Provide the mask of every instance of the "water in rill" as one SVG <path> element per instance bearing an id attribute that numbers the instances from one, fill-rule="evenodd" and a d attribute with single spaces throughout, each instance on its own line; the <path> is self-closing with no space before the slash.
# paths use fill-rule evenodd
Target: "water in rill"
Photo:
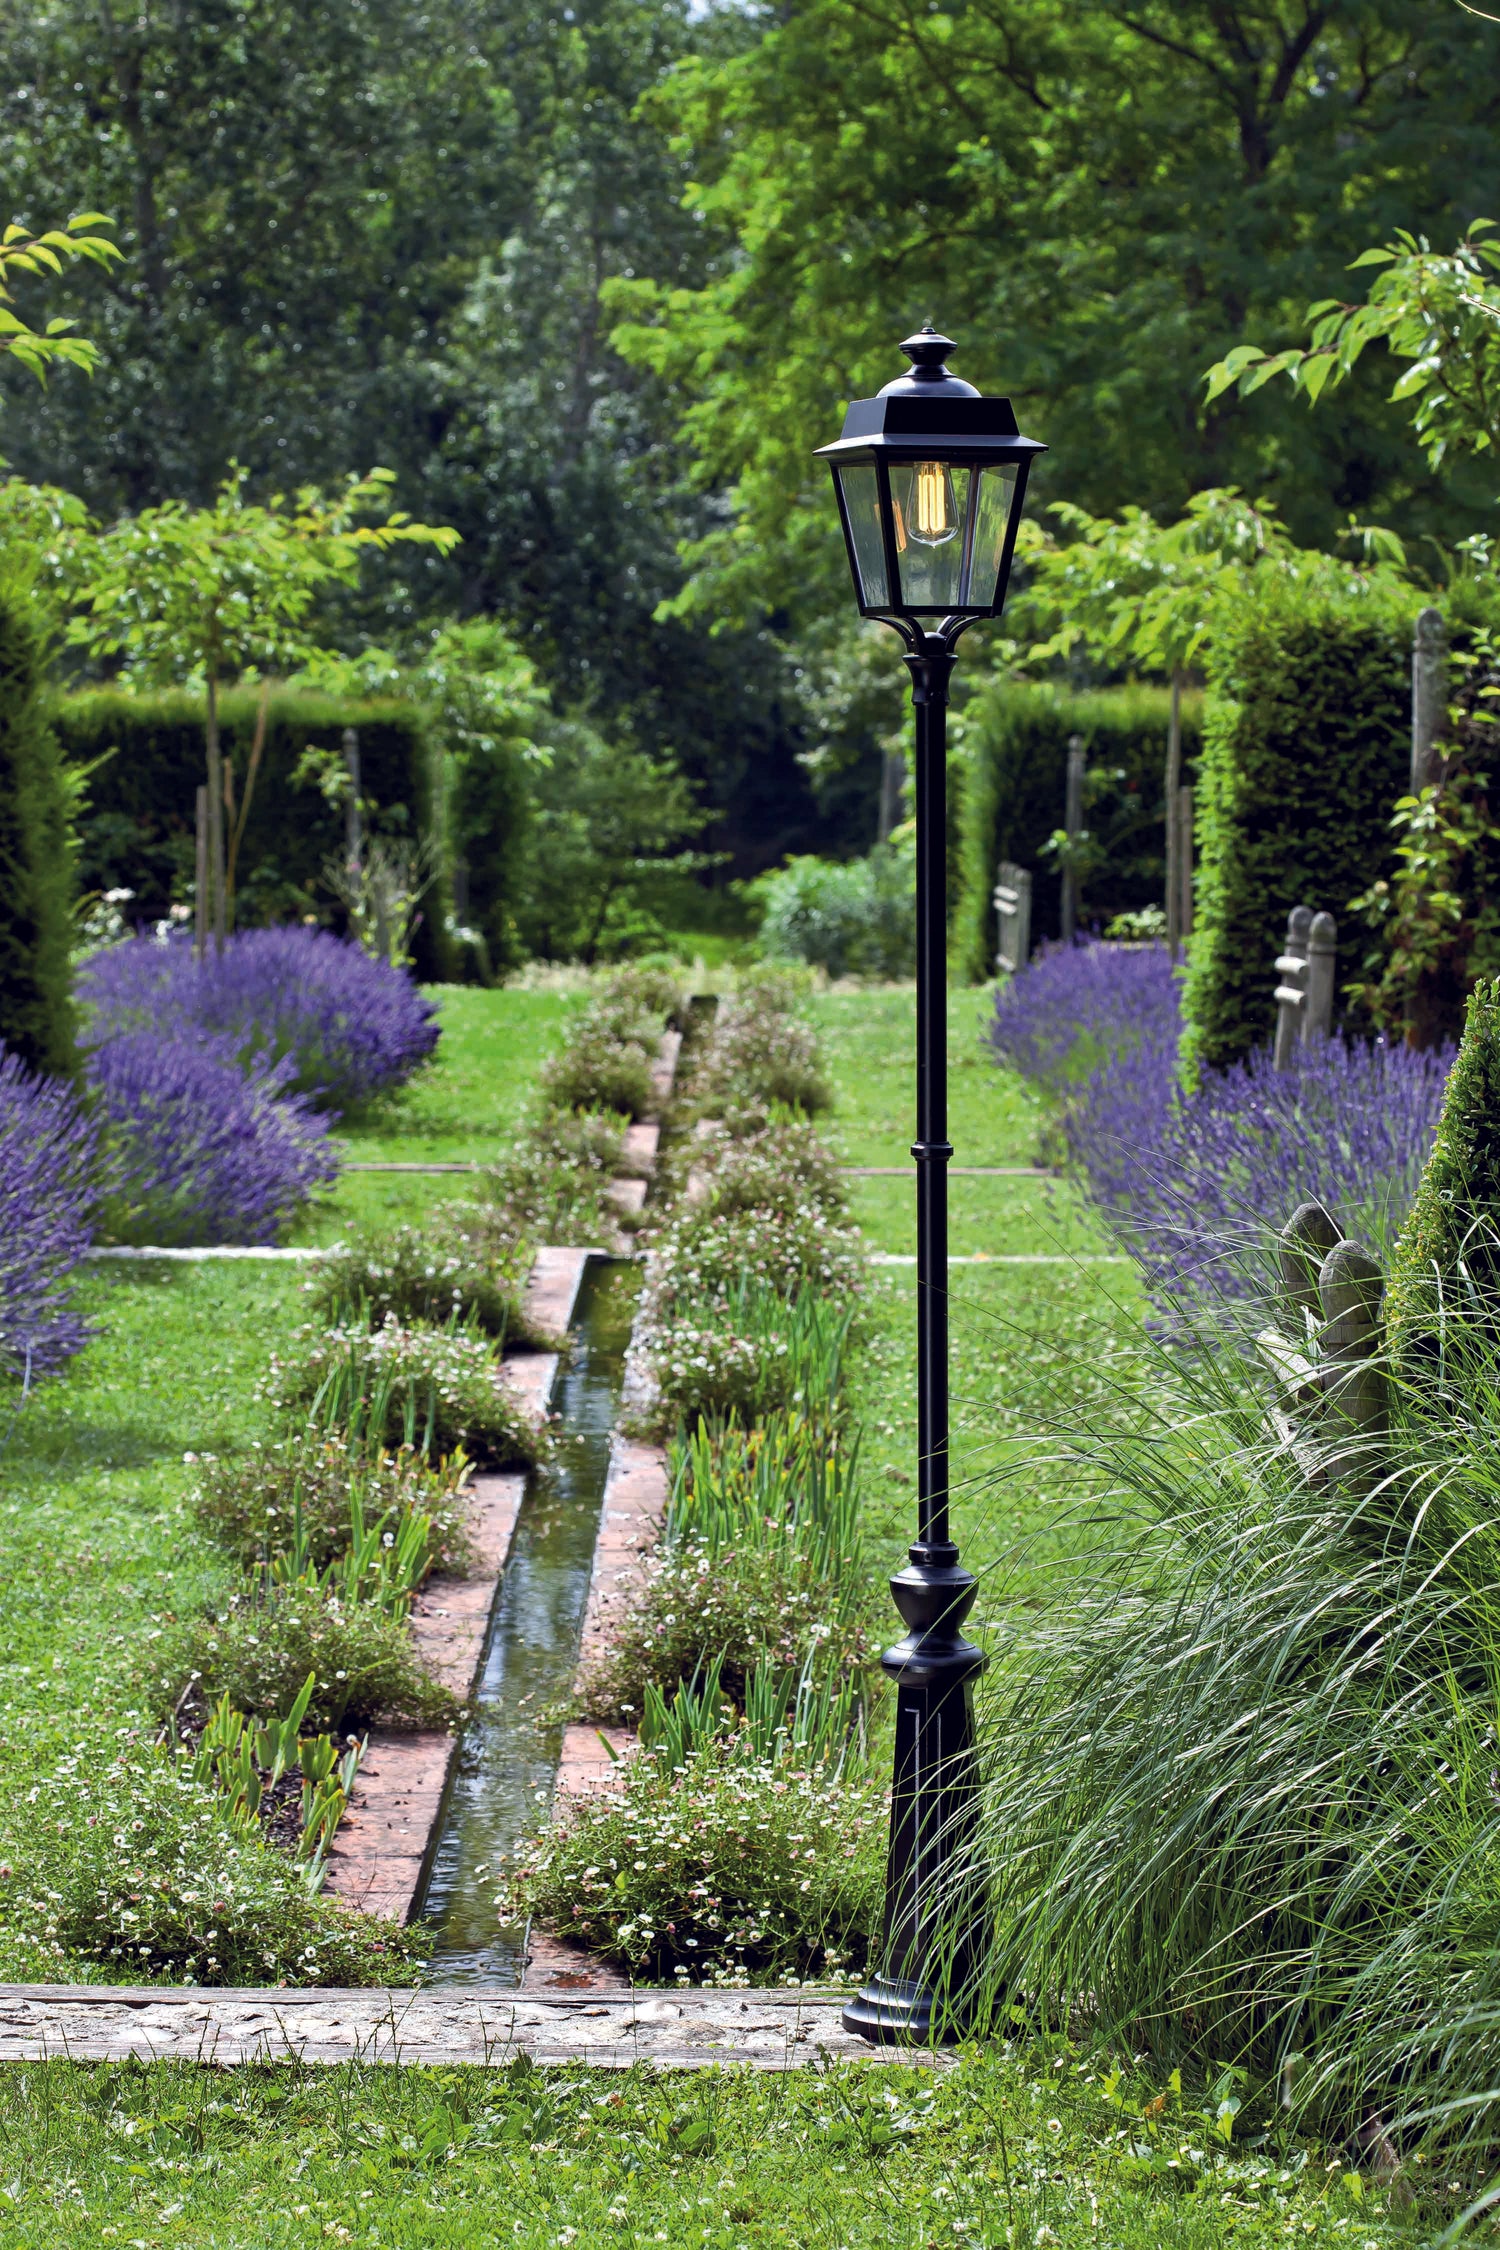
<path id="1" fill-rule="evenodd" d="M 507 1854 L 551 1795 L 561 1746 L 562 1716 L 575 1669 L 628 1341 L 641 1275 L 635 1263 L 593 1260 L 586 1271 L 572 1329 L 572 1350 L 561 1370 L 552 1406 L 559 1419 L 555 1450 L 547 1466 L 532 1477 L 520 1512 L 490 1629 L 482 1682 L 464 1732 L 421 1914 L 436 1930 L 430 1984 L 517 1986 L 522 1972 L 523 1929 L 499 1923 L 494 1902 L 497 1874 Z"/>

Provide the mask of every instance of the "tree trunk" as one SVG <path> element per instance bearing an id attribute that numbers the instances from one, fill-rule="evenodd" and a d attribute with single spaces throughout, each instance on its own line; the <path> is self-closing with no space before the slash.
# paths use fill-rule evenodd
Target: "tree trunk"
<path id="1" fill-rule="evenodd" d="M 1172 675 L 1169 725 L 1165 779 L 1165 830 L 1166 852 L 1165 897 L 1168 944 L 1173 961 L 1180 957 L 1183 937 L 1181 904 L 1182 882 L 1180 869 L 1181 847 L 1179 812 L 1181 781 L 1181 697 L 1183 674 L 1175 667 Z"/>
<path id="2" fill-rule="evenodd" d="M 211 916 L 216 952 L 222 952 L 227 933 L 224 770 L 220 744 L 216 678 L 210 670 L 207 681 L 206 739 Z"/>

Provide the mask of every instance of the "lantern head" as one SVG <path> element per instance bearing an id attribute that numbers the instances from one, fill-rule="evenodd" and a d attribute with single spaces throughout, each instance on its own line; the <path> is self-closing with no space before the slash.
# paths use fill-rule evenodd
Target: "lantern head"
<path id="1" fill-rule="evenodd" d="M 1008 399 L 988 398 L 949 373 L 945 361 L 955 345 L 928 325 L 900 345 L 912 363 L 910 372 L 887 385 L 876 398 L 851 402 L 839 440 L 818 450 L 832 471 L 857 599 L 862 615 L 928 630 L 947 627 L 950 639 L 969 622 L 998 614 L 1003 604 L 1031 460 L 1046 448 L 1020 434 Z"/>

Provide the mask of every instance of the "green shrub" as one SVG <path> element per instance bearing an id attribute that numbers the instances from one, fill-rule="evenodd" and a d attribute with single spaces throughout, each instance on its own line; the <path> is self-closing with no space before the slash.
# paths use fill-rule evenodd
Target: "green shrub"
<path id="1" fill-rule="evenodd" d="M 763 1755 L 743 1728 L 690 1755 L 678 1772 L 659 1754 L 640 1751 L 625 1763 L 609 1796 L 587 1795 L 563 1804 L 553 1824 L 519 1853 L 509 1887 L 513 1904 L 649 1982 L 674 1973 L 683 1980 L 739 1985 L 791 1977 L 846 1975 L 861 1968 L 878 1924 L 882 1898 L 887 1817 L 884 1787 L 871 1779 Z"/>
<path id="2" fill-rule="evenodd" d="M 811 1116 L 830 1108 L 833 1094 L 822 1072 L 817 1032 L 797 1011 L 798 988 L 783 977 L 771 975 L 746 980 L 733 995 L 720 1001 L 712 1029 L 692 1075 L 689 1097 L 701 1118 L 724 1118 L 739 1132 L 760 1129 L 779 1109 Z"/>
<path id="3" fill-rule="evenodd" d="M 100 1964 L 116 1983 L 366 1986 L 414 1982 L 426 1952 L 425 1932 L 359 1913 L 308 1892 L 303 1869 L 286 1851 L 235 1831 L 218 1790 L 190 1775 L 191 1758 L 127 1730 L 110 1739 L 107 1756 L 96 1745 L 63 1757 L 22 1802 L 11 1801 L 0 1820 L 0 1921 L 11 1957 L 30 1958 L 36 1978 L 66 1981 L 68 1962 Z"/>
<path id="4" fill-rule="evenodd" d="M 813 1288 L 801 1288 L 790 1298 L 766 1282 L 741 1275 L 716 1302 L 689 1301 L 666 1314 L 656 1314 L 648 1330 L 647 1345 L 656 1394 L 649 1420 L 661 1434 L 702 1418 L 752 1421 L 793 1406 L 827 1421 L 840 1412 L 844 1360 L 855 1315 L 851 1302 Z"/>
<path id="5" fill-rule="evenodd" d="M 1078 693 L 1001 676 L 985 684 L 963 707 L 958 731 L 962 753 L 957 768 L 956 896 L 952 899 L 952 951 L 958 973 L 980 983 L 993 975 L 998 938 L 992 897 L 1001 861 L 1013 861 L 1033 871 L 1033 937 L 1060 934 L 1061 876 L 1043 855 L 1050 837 L 1064 826 L 1068 741 L 1077 733 L 1086 744 L 1085 828 L 1089 838 L 1081 888 L 1082 924 L 1106 923 L 1122 912 L 1159 906 L 1164 894 L 1164 791 L 1170 700 L 1167 690 L 1134 686 Z M 1189 693 L 1182 704 L 1183 766 L 1198 756 L 1201 745 L 1202 698 Z"/>
<path id="6" fill-rule="evenodd" d="M 1304 902 L 1344 918 L 1353 899 L 1392 871 L 1392 809 L 1409 782 L 1411 617 L 1374 600 L 1340 603 L 1270 590 L 1228 617 L 1214 645 L 1201 777 L 1195 804 L 1195 921 L 1184 1000 L 1189 1054 L 1219 1068 L 1269 1040 L 1274 1027 L 1274 965 L 1291 907 Z"/>
<path id="7" fill-rule="evenodd" d="M 763 908 L 759 947 L 768 960 L 798 961 L 825 970 L 829 976 L 898 979 L 912 975 L 915 961 L 915 862 L 911 850 L 883 844 L 858 861 L 838 862 L 801 855 L 756 880 L 752 890 Z"/>
<path id="8" fill-rule="evenodd" d="M 1493 1306 L 1500 1297 L 1500 982 L 1478 984 L 1469 999 L 1463 1039 L 1448 1079 L 1434 1144 L 1394 1256 L 1385 1302 L 1388 1343 L 1396 1359 L 1409 1362 L 1436 1349 L 1450 1323 L 1468 1324 L 1479 1306 Z"/>
<path id="9" fill-rule="evenodd" d="M 467 1559 L 465 1484 L 469 1467 L 461 1456 L 435 1465 L 414 1451 L 387 1452 L 356 1449 L 342 1436 L 306 1430 L 235 1456 L 199 1459 L 200 1482 L 189 1495 L 190 1510 L 204 1530 L 244 1565 L 267 1561 L 289 1550 L 298 1520 L 308 1559 L 319 1568 L 348 1551 L 352 1528 L 351 1497 L 357 1493 L 367 1524 L 415 1510 L 433 1519 L 436 1568 L 459 1570 Z"/>
<path id="10" fill-rule="evenodd" d="M 786 1224 L 811 1205 L 837 1217 L 847 1214 L 847 1201 L 839 1170 L 826 1144 L 811 1124 L 791 1120 L 744 1136 L 735 1136 L 722 1128 L 698 1133 L 690 1143 L 689 1162 L 703 1179 L 705 1210 L 719 1219 L 747 1211 L 773 1211 Z"/>
<path id="11" fill-rule="evenodd" d="M 593 1011 L 578 1022 L 563 1048 L 544 1064 L 539 1080 L 546 1100 L 558 1110 L 581 1112 L 614 1112 L 630 1120 L 641 1119 L 653 1105 L 652 1046 L 622 1031 L 616 1019 Z"/>
<path id="12" fill-rule="evenodd" d="M 164 1716 L 173 1710 L 190 1680 L 196 1682 L 196 1695 L 210 1706 L 227 1693 L 233 1707 L 251 1717 L 269 1719 L 286 1715 L 311 1671 L 316 1681 L 306 1715 L 306 1731 L 340 1733 L 382 1722 L 434 1726 L 451 1720 L 458 1709 L 451 1694 L 421 1669 L 406 1622 L 365 1601 L 348 1605 L 304 1580 L 282 1585 L 251 1583 L 216 1613 L 171 1627 L 150 1647 L 145 1685 L 152 1708 Z"/>
<path id="13" fill-rule="evenodd" d="M 440 824 L 440 783 L 430 720 L 416 704 L 380 699 L 351 700 L 300 689 L 282 689 L 270 698 L 262 761 L 239 854 L 236 909 L 242 926 L 333 913 L 333 900 L 325 881 L 325 865 L 344 851 L 344 807 L 316 785 L 315 768 L 341 775 L 343 730 L 352 726 L 359 734 L 361 790 L 373 832 L 398 842 L 436 835 Z M 67 755 L 77 763 L 103 760 L 89 780 L 87 808 L 80 822 L 82 880 L 88 889 L 134 891 L 131 918 L 158 919 L 188 894 L 193 874 L 196 790 L 204 778 L 203 706 L 188 692 L 132 693 L 101 687 L 57 699 L 54 720 Z M 417 973 L 426 980 L 450 975 L 454 956 L 441 877 L 428 896 L 413 942 Z M 247 688 L 226 693 L 220 703 L 222 737 L 241 787 L 258 716 L 259 695 Z"/>
<path id="14" fill-rule="evenodd" d="M 539 1457 L 544 1431 L 506 1384 L 489 1339 L 470 1330 L 402 1325 L 389 1315 L 377 1329 L 357 1325 L 299 1331 L 287 1360 L 274 1356 L 258 1393 L 283 1415 L 296 1414 L 314 1428 L 341 1431 L 357 1444 L 417 1447 L 427 1454 L 449 1454 L 458 1448 L 493 1465 L 530 1465 Z"/>
<path id="15" fill-rule="evenodd" d="M 521 1304 L 523 1251 L 514 1243 L 505 1266 L 488 1253 L 477 1231 L 465 1232 L 460 1206 L 442 1206 L 419 1225 L 364 1229 L 318 1262 L 309 1289 L 315 1311 L 332 1324 L 355 1317 L 378 1326 L 389 1316 L 404 1324 L 475 1326 L 498 1341 L 525 1334 Z"/>
<path id="16" fill-rule="evenodd" d="M 0 587 L 0 1043 L 33 1069 L 68 1074 L 76 1065 L 70 967 L 76 875 L 70 828 L 71 792 L 57 737 L 43 710 L 43 637 L 24 583 L 13 576 Z"/>
<path id="17" fill-rule="evenodd" d="M 746 1287 L 766 1293 L 773 1302 L 784 1302 L 803 1290 L 818 1290 L 843 1301 L 846 1311 L 863 1283 L 864 1243 L 859 1231 L 810 1197 L 789 1209 L 779 1202 L 740 1203 L 722 1211 L 711 1202 L 682 1211 L 660 1235 L 653 1251 L 651 1303 L 664 1314 L 738 1301 Z"/>

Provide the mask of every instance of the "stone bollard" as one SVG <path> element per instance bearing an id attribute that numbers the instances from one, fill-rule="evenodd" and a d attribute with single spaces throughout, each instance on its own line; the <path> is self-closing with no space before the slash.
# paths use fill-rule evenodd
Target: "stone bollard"
<path id="1" fill-rule="evenodd" d="M 1279 980 L 1274 996 L 1278 1011 L 1273 1060 L 1275 1069 L 1284 1070 L 1291 1066 L 1292 1050 L 1299 1036 L 1305 1006 L 1309 948 L 1314 917 L 1310 907 L 1299 905 L 1291 910 L 1288 917 L 1285 951 L 1278 957 L 1275 964 Z"/>
<path id="2" fill-rule="evenodd" d="M 1328 1211 L 1314 1200 L 1302 1203 L 1279 1236 L 1279 1265 L 1283 1292 L 1301 1318 L 1296 1325 L 1305 1329 L 1308 1323 L 1319 1323 L 1323 1316 L 1318 1281 L 1325 1258 L 1342 1239 L 1341 1231 Z"/>
<path id="3" fill-rule="evenodd" d="M 1314 915 L 1310 926 L 1305 986 L 1306 1002 L 1301 1024 L 1301 1036 L 1304 1041 L 1329 1037 L 1332 1031 L 1337 961 L 1337 922 L 1330 913 L 1320 912 Z"/>
<path id="4" fill-rule="evenodd" d="M 1317 1285 L 1324 1319 L 1320 1337 L 1321 1383 L 1328 1436 L 1354 1442 L 1348 1451 L 1335 1451 L 1328 1460 L 1328 1471 L 1346 1485 L 1368 1489 L 1383 1473 L 1375 1445 L 1386 1429 L 1388 1409 L 1385 1369 L 1379 1362 L 1383 1343 L 1380 1314 L 1385 1279 L 1379 1263 L 1358 1244 L 1347 1240 L 1335 1244 L 1323 1261 Z"/>
<path id="5" fill-rule="evenodd" d="M 1025 967 L 1030 955 L 1032 904 L 1032 875 L 1029 869 L 1007 861 L 1000 863 L 993 899 L 998 925 L 997 971 L 1013 973 Z"/>

